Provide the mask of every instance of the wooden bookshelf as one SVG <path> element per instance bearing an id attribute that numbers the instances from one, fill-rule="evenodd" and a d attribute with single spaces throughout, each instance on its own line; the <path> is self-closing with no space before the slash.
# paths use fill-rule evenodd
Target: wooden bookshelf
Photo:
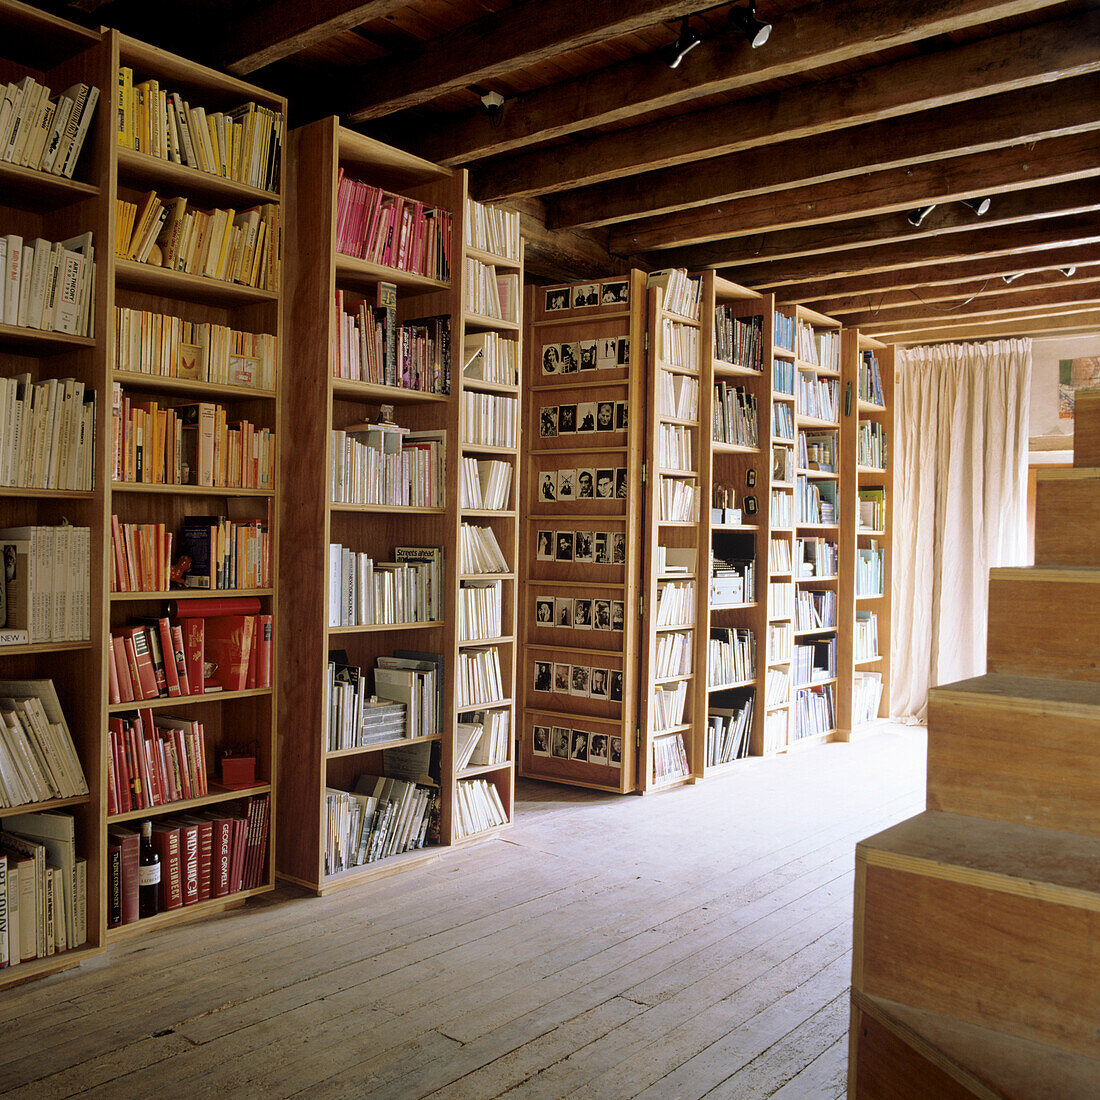
<path id="1" fill-rule="evenodd" d="M 643 430 L 645 422 L 645 275 L 637 270 L 598 282 L 530 288 L 527 293 L 527 367 L 524 397 L 525 474 L 520 483 L 522 508 L 520 626 L 523 638 L 518 693 L 523 704 L 520 731 L 520 769 L 525 776 L 618 793 L 635 791 L 640 783 L 638 743 L 639 642 Z M 609 426 L 598 422 L 609 406 L 615 419 Z M 586 410 L 594 418 L 590 429 L 580 430 Z M 626 427 L 617 419 L 619 404 L 626 414 Z M 609 629 L 600 628 L 605 612 L 610 614 Z M 601 690 L 592 694 L 593 669 Z M 564 432 L 559 410 L 567 409 Z M 583 559 L 575 554 L 579 534 Z"/>
<path id="2" fill-rule="evenodd" d="M 842 416 L 841 483 L 851 488 L 851 500 L 840 513 L 841 572 L 839 590 L 840 637 L 838 675 L 838 737 L 846 740 L 873 729 L 880 721 L 889 718 L 891 657 L 894 470 L 893 466 L 895 349 L 853 329 L 844 329 L 842 341 L 842 373 L 844 390 L 852 392 L 852 408 Z M 878 530 L 859 524 L 859 489 L 885 490 L 885 524 Z M 856 713 L 855 676 L 870 673 L 881 677 L 882 689 L 879 704 L 872 716 Z M 883 552 L 883 590 L 860 590 L 857 579 L 860 551 L 871 552 L 877 550 Z M 878 646 L 876 655 L 856 653 L 856 618 L 866 612 L 876 617 Z M 860 363 L 869 356 L 877 362 L 882 401 L 868 400 L 860 385 Z M 884 460 L 877 454 L 860 454 L 860 432 L 866 436 L 872 432 L 884 434 Z"/>

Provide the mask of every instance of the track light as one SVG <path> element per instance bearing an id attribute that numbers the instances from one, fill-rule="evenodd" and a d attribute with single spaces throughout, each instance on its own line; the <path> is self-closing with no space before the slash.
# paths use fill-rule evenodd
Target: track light
<path id="1" fill-rule="evenodd" d="M 688 53 L 702 42 L 702 36 L 690 26 L 689 20 L 686 16 L 682 21 L 679 35 L 675 41 L 665 48 L 663 53 L 667 66 L 672 69 L 677 68 Z"/>
<path id="2" fill-rule="evenodd" d="M 762 21 L 757 18 L 755 0 L 751 0 L 746 8 L 734 7 L 728 13 L 728 21 L 741 31 L 754 49 L 762 46 L 768 41 L 772 28 L 772 23 Z"/>
<path id="3" fill-rule="evenodd" d="M 1072 266 L 1058 268 L 1062 275 L 1068 278 L 1073 276 L 1076 271 L 1076 265 L 1070 265 Z"/>
<path id="4" fill-rule="evenodd" d="M 919 227 L 925 219 L 935 208 L 936 204 L 932 204 L 911 210 L 907 216 L 907 220 L 913 227 Z"/>
<path id="5" fill-rule="evenodd" d="M 976 216 L 981 216 L 987 213 L 991 204 L 991 199 L 988 197 L 979 197 L 960 200 L 962 204 L 971 210 Z"/>
<path id="6" fill-rule="evenodd" d="M 1007 284 L 1010 284 L 1022 276 L 1023 272 L 1018 272 L 1002 276 L 1003 281 Z"/>

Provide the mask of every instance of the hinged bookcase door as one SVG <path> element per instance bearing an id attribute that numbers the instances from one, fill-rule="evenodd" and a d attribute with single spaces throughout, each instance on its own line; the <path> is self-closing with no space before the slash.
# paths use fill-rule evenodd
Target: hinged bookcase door
<path id="1" fill-rule="evenodd" d="M 643 500 L 643 431 L 646 420 L 644 340 L 645 276 L 636 271 L 596 283 L 534 288 L 527 292 L 527 364 L 524 397 L 524 431 L 527 460 L 522 485 L 521 561 L 524 580 L 519 609 L 523 646 L 516 693 L 523 702 L 520 730 L 520 769 L 525 776 L 624 793 L 635 789 L 639 679 L 641 524 Z"/>

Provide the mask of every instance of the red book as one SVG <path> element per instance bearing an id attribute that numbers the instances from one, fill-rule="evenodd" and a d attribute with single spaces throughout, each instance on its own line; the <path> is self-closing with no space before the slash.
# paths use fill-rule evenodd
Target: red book
<path id="1" fill-rule="evenodd" d="M 145 750 L 145 760 L 148 768 L 150 783 L 150 796 L 152 805 L 162 805 L 169 801 L 167 789 L 167 781 L 161 756 L 152 711 L 146 707 L 138 712 L 140 723 L 139 742 Z"/>
<path id="2" fill-rule="evenodd" d="M 176 697 L 182 695 L 176 657 L 176 653 L 170 621 L 167 617 L 160 617 L 157 622 L 160 647 L 163 658 L 167 692 L 168 697 Z"/>
<path id="3" fill-rule="evenodd" d="M 258 827 L 261 811 L 261 798 L 254 797 L 249 800 L 247 815 L 247 834 L 245 848 L 244 868 L 242 874 L 242 885 L 244 889 L 250 889 L 253 884 L 253 872 L 259 833 Z"/>
<path id="4" fill-rule="evenodd" d="M 108 832 L 111 842 L 118 844 L 121 850 L 121 924 L 127 924 L 139 920 L 139 850 L 140 838 L 138 832 L 121 825 L 109 825 Z"/>
<path id="5" fill-rule="evenodd" d="M 109 686 L 109 704 L 115 704 L 121 702 L 119 680 L 115 662 L 113 645 L 109 643 L 107 651 L 107 659 Z"/>
<path id="6" fill-rule="evenodd" d="M 258 687 L 257 679 L 259 639 L 259 616 L 252 616 L 253 622 L 253 641 L 250 648 L 247 674 L 246 679 L 246 688 L 251 689 Z"/>
<path id="7" fill-rule="evenodd" d="M 119 793 L 113 746 L 110 734 L 108 732 L 108 740 L 109 756 L 107 770 L 107 812 L 109 816 L 119 813 Z"/>
<path id="8" fill-rule="evenodd" d="M 199 899 L 200 839 L 199 823 L 193 819 L 184 817 L 170 820 L 165 823 L 179 827 L 182 888 L 182 905 L 188 906 L 196 903 Z"/>
<path id="9" fill-rule="evenodd" d="M 127 812 L 134 808 L 132 785 L 123 741 L 124 733 L 124 723 L 120 717 L 109 717 L 108 722 L 112 762 L 116 777 L 119 812 Z"/>
<path id="10" fill-rule="evenodd" d="M 182 627 L 178 625 L 171 625 L 172 647 L 181 694 L 185 696 L 192 694 L 192 690 L 187 665 L 183 633 Z"/>
<path id="11" fill-rule="evenodd" d="M 161 858 L 161 877 L 158 894 L 160 911 L 174 910 L 183 906 L 180 833 L 179 827 L 160 821 L 153 824 L 153 843 Z"/>
<path id="12" fill-rule="evenodd" d="M 212 845 L 214 824 L 211 818 L 187 815 L 183 819 L 195 825 L 197 830 L 198 874 L 198 890 L 197 901 L 208 900 L 211 896 Z"/>
<path id="13" fill-rule="evenodd" d="M 108 880 L 107 889 L 108 911 L 108 927 L 116 927 L 122 924 L 122 895 L 121 872 L 122 849 L 119 843 L 111 842 L 108 848 Z"/>
<path id="14" fill-rule="evenodd" d="M 169 614 L 176 619 L 205 618 L 229 615 L 237 615 L 256 614 L 260 612 L 260 599 L 256 597 L 220 597 L 222 598 L 199 599 L 184 601 L 175 601 L 169 604 Z"/>
<path id="15" fill-rule="evenodd" d="M 261 614 L 258 618 L 258 645 L 257 688 L 270 688 L 272 684 L 273 618 L 271 614 Z"/>
<path id="16" fill-rule="evenodd" d="M 131 662 L 131 674 L 135 681 L 135 685 L 140 687 L 140 698 L 153 699 L 160 695 L 148 636 L 144 627 L 122 627 L 122 634 L 126 641 L 127 653 Z M 139 694 L 136 690 L 135 697 Z"/>
<path id="17" fill-rule="evenodd" d="M 231 893 L 239 892 L 242 888 L 248 825 L 247 817 L 241 816 L 234 816 L 232 820 L 233 824 L 232 855 L 230 870 Z"/>
<path id="18" fill-rule="evenodd" d="M 181 794 L 184 799 L 190 799 L 194 797 L 194 786 L 192 782 L 193 765 L 185 731 L 181 730 L 172 730 L 173 743 L 180 770 Z"/>
<path id="19" fill-rule="evenodd" d="M 232 819 L 227 817 L 211 815 L 212 827 L 211 870 L 211 897 L 227 896 L 230 892 L 230 861 L 232 849 Z"/>
<path id="20" fill-rule="evenodd" d="M 204 693 L 205 631 L 205 619 L 186 619 L 183 627 L 187 675 L 192 695 L 200 695 Z"/>
<path id="21" fill-rule="evenodd" d="M 215 678 L 226 691 L 244 690 L 246 686 L 249 660 L 255 628 L 255 617 L 251 615 L 227 616 L 209 618 L 205 620 L 205 660 L 216 662 Z"/>
<path id="22" fill-rule="evenodd" d="M 111 643 L 118 680 L 121 702 L 129 702 L 134 700 L 134 693 L 132 675 L 128 660 L 128 654 L 123 637 L 116 632 L 112 632 Z"/>

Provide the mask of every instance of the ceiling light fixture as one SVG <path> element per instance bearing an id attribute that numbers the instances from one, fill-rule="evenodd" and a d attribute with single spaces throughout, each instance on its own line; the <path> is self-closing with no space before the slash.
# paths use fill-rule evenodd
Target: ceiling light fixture
<path id="1" fill-rule="evenodd" d="M 925 219 L 935 208 L 936 204 L 929 205 L 917 208 L 909 212 L 907 216 L 907 220 L 913 227 L 919 227 Z"/>
<path id="2" fill-rule="evenodd" d="M 772 23 L 762 21 L 757 18 L 755 0 L 751 0 L 745 8 L 735 7 L 728 12 L 728 21 L 741 31 L 754 49 L 762 46 L 768 41 L 772 28 Z"/>
<path id="3" fill-rule="evenodd" d="M 690 25 L 688 16 L 682 20 L 680 32 L 676 40 L 664 49 L 663 54 L 666 63 L 671 70 L 678 67 L 688 53 L 702 42 L 702 36 Z"/>
<path id="4" fill-rule="evenodd" d="M 979 197 L 960 200 L 962 204 L 971 210 L 976 216 L 982 216 L 987 213 L 991 205 L 991 199 L 988 197 Z"/>
<path id="5" fill-rule="evenodd" d="M 1025 273 L 1022 272 L 1018 272 L 1002 276 L 1003 281 L 1007 284 L 1010 284 L 1019 278 Z"/>
<path id="6" fill-rule="evenodd" d="M 1068 278 L 1073 276 L 1076 271 L 1076 265 L 1070 265 L 1072 266 L 1058 268 L 1062 275 Z"/>

